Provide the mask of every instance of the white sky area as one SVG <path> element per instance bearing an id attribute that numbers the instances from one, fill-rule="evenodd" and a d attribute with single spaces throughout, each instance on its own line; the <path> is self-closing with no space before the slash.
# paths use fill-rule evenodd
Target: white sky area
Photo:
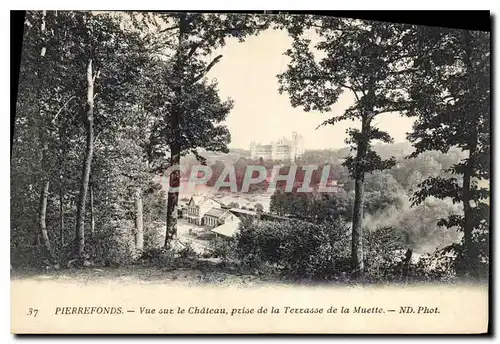
<path id="1" fill-rule="evenodd" d="M 250 37 L 243 42 L 232 39 L 228 41 L 225 47 L 213 53 L 212 58 L 222 53 L 223 57 L 219 63 L 213 67 L 208 76 L 218 80 L 221 99 L 233 98 L 235 106 L 228 116 L 226 124 L 231 132 L 232 139 L 229 147 L 248 149 L 251 141 L 266 143 L 284 137 L 291 138 L 292 132 L 296 131 L 304 137 L 305 149 L 345 148 L 346 129 L 359 123 L 348 121 L 341 122 L 333 126 L 322 127 L 316 130 L 317 126 L 330 117 L 341 114 L 352 104 L 354 97 L 349 91 L 344 92 L 330 113 L 306 112 L 299 108 L 293 108 L 290 104 L 287 94 L 279 95 L 278 90 L 278 82 L 276 75 L 286 70 L 288 58 L 282 54 L 291 46 L 291 40 L 285 31 L 267 30 L 259 35 Z M 396 142 L 406 141 L 406 133 L 411 131 L 413 120 L 396 114 L 391 113 L 378 116 L 374 122 L 378 127 L 389 132 Z"/>

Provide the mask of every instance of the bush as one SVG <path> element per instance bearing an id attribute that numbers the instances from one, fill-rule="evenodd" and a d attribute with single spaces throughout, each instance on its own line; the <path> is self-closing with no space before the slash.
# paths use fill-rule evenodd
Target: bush
<path id="1" fill-rule="evenodd" d="M 365 270 L 364 277 L 366 281 L 374 282 L 385 281 L 393 281 L 404 277 L 404 256 L 405 252 L 403 248 L 405 247 L 404 234 L 390 227 L 383 227 L 365 234 L 364 239 L 364 246 L 365 250 L 364 255 Z"/>
<path id="2" fill-rule="evenodd" d="M 136 258 L 135 241 L 132 224 L 125 221 L 114 221 L 108 225 L 88 239 L 86 245 L 86 252 L 91 262 L 98 265 L 107 266 L 121 266 L 129 264 Z"/>
<path id="3" fill-rule="evenodd" d="M 164 234 L 165 227 L 157 223 L 144 223 L 144 251 L 159 249 L 163 247 L 164 243 Z"/>
<path id="4" fill-rule="evenodd" d="M 220 258 L 224 261 L 227 261 L 235 256 L 235 252 L 234 241 L 230 239 L 229 240 L 221 238 L 214 238 L 210 243 L 209 247 L 208 252 L 210 256 L 216 258 Z"/>
<path id="5" fill-rule="evenodd" d="M 460 245 L 453 244 L 442 249 L 438 249 L 431 254 L 428 254 L 420 258 L 418 262 L 410 267 L 409 276 L 412 280 L 422 282 L 451 282 L 456 280 L 456 263 Z"/>
<path id="6" fill-rule="evenodd" d="M 283 274 L 289 277 L 321 280 L 338 278 L 348 268 L 350 240 L 346 223 L 339 219 L 333 223 L 313 224 L 301 221 L 268 222 L 264 221 L 256 222 L 243 222 L 236 237 L 237 242 L 236 249 L 238 257 L 243 263 L 255 265 L 266 263 L 280 266 Z"/>
<path id="7" fill-rule="evenodd" d="M 182 244 L 184 245 L 178 252 L 179 256 L 182 258 L 193 258 L 198 256 L 197 252 L 193 249 L 190 243 L 186 243 Z"/>
<path id="8" fill-rule="evenodd" d="M 173 267 L 176 261 L 176 253 L 171 250 L 161 250 L 159 254 L 154 260 L 155 265 L 165 268 L 166 267 Z"/>

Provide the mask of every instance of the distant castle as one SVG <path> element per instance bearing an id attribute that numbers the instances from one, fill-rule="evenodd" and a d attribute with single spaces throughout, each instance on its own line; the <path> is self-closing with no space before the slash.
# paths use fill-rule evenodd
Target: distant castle
<path id="1" fill-rule="evenodd" d="M 303 137 L 295 132 L 293 132 L 291 141 L 284 137 L 277 141 L 273 141 L 268 144 L 264 144 L 252 142 L 250 146 L 251 158 L 256 159 L 261 158 L 265 160 L 286 161 L 296 161 L 304 152 Z"/>

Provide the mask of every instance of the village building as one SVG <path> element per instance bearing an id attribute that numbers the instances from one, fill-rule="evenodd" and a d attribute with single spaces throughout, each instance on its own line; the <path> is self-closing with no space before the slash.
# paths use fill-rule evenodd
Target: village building
<path id="1" fill-rule="evenodd" d="M 244 218 L 259 219 L 261 215 L 261 214 L 255 211 L 244 209 L 236 208 L 232 208 L 228 210 L 230 211 L 230 212 L 240 218 Z"/>
<path id="2" fill-rule="evenodd" d="M 228 239 L 234 236 L 236 233 L 238 229 L 241 222 L 241 220 L 236 217 L 234 217 L 231 221 L 227 221 L 227 222 L 219 226 L 212 229 L 211 228 L 211 232 L 215 233 L 216 238 L 223 238 Z"/>
<path id="3" fill-rule="evenodd" d="M 180 214 L 182 218 L 188 219 L 188 222 L 200 226 L 205 226 L 214 228 L 230 222 L 239 221 L 238 217 L 227 209 L 222 208 L 221 204 L 205 196 L 192 196 L 190 200 L 183 206 Z"/>
<path id="4" fill-rule="evenodd" d="M 192 196 L 186 206 L 182 210 L 182 217 L 188 220 L 188 222 L 200 226 L 204 225 L 203 220 L 205 215 L 213 208 L 218 209 L 222 209 L 221 204 L 205 196 Z"/>
<path id="5" fill-rule="evenodd" d="M 236 220 L 237 217 L 226 209 L 214 208 L 212 208 L 204 215 L 203 220 L 203 225 L 213 227 L 217 227 L 217 226 L 225 224 L 226 222 L 230 222 Z"/>

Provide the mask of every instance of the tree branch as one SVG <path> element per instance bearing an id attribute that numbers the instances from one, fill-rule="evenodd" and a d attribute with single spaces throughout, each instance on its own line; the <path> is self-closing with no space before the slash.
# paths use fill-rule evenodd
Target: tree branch
<path id="1" fill-rule="evenodd" d="M 218 56 L 214 58 L 214 59 L 199 75 L 194 78 L 193 84 L 200 80 L 201 79 L 212 69 L 214 65 L 218 63 L 223 56 L 224 55 L 218 55 Z"/>
<path id="2" fill-rule="evenodd" d="M 341 87 L 351 90 L 352 92 L 355 96 L 357 101 L 359 102 L 360 100 L 356 92 L 353 87 L 343 84 L 339 84 Z"/>
<path id="3" fill-rule="evenodd" d="M 399 107 L 389 108 L 379 111 L 374 112 L 372 117 L 374 117 L 381 114 L 385 113 L 396 112 L 401 112 L 410 110 L 410 107 L 406 107 L 402 106 L 404 107 Z"/>
<path id="4" fill-rule="evenodd" d="M 75 98 L 75 96 L 71 96 L 63 105 L 58 111 L 52 120 L 51 123 L 54 124 L 56 119 L 57 119 L 58 116 L 61 112 L 67 105 L 71 100 Z"/>
<path id="5" fill-rule="evenodd" d="M 159 31 L 159 33 L 162 33 L 172 30 L 179 28 L 179 26 L 171 26 L 173 27 L 169 27 Z"/>

